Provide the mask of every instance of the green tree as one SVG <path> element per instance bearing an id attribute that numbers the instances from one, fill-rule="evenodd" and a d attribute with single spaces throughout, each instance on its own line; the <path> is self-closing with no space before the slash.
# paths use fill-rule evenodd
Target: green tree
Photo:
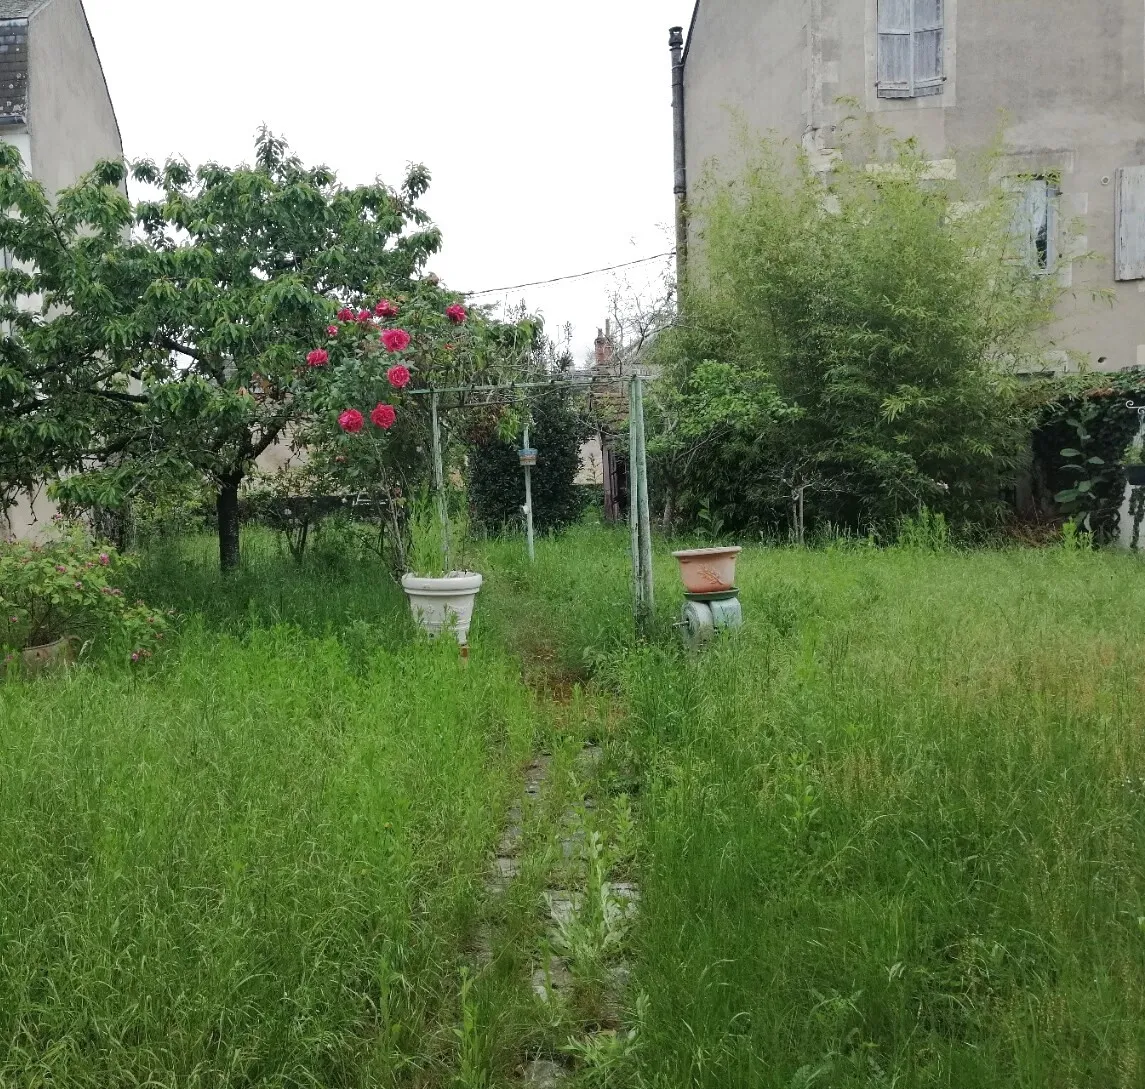
<path id="1" fill-rule="evenodd" d="M 0 273 L 0 314 L 10 329 L 0 349 L 0 452 L 3 456 L 3 486 L 11 488 L 43 474 L 62 473 L 56 491 L 72 502 L 116 506 L 146 479 L 199 474 L 216 488 L 221 566 L 232 569 L 239 561 L 239 487 L 256 459 L 276 443 L 294 440 L 302 426 L 329 407 L 332 367 L 306 365 L 309 352 L 326 349 L 329 325 L 340 306 L 370 312 L 380 297 L 402 294 L 440 314 L 453 299 L 422 271 L 441 238 L 418 203 L 430 183 L 426 169 L 413 167 L 398 190 L 380 183 L 348 189 L 325 167 L 308 168 L 265 129 L 257 139 L 255 163 L 232 168 L 209 164 L 193 171 L 185 162 L 139 163 L 130 171 L 135 181 L 159 189 L 159 196 L 134 204 L 123 194 L 128 172 L 122 163 L 103 163 L 55 201 L 23 171 L 14 149 L 0 147 L 0 203 L 16 212 L 0 220 L 0 246 L 12 253 L 18 266 Z"/>
<path id="2" fill-rule="evenodd" d="M 1017 396 L 1016 368 L 1041 358 L 1061 285 L 1055 276 L 1035 276 L 1013 253 L 1014 197 L 981 165 L 972 184 L 933 180 L 914 145 L 897 145 L 894 161 L 871 170 L 864 155 L 844 157 L 826 182 L 801 157 L 792 169 L 781 148 L 766 145 L 736 186 L 717 185 L 710 177 L 695 216 L 700 240 L 693 275 L 683 294 L 684 321 L 657 340 L 654 355 L 665 370 L 653 415 L 657 474 L 686 518 L 717 512 L 727 527 L 773 529 L 786 522 L 801 537 L 805 521 L 853 525 L 888 523 L 925 505 L 957 520 L 981 521 L 997 514 L 999 491 L 1027 457 L 1032 420 Z"/>

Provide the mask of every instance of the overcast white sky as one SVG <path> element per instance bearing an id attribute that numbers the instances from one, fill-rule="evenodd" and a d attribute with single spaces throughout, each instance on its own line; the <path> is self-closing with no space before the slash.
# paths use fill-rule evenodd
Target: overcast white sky
<path id="1" fill-rule="evenodd" d="M 310 163 L 325 162 L 348 184 L 381 178 L 397 185 L 408 162 L 425 162 L 434 176 L 426 207 L 444 232 L 445 247 L 431 268 L 456 290 L 478 290 L 561 276 L 657 254 L 671 249 L 672 165 L 668 27 L 689 23 L 694 0 L 347 0 L 324 4 L 283 0 L 85 0 L 130 158 L 184 155 L 193 163 L 250 161 L 255 130 L 264 121 Z M 605 316 L 611 275 L 511 294 L 543 314 L 551 329 L 571 321 L 577 360 L 582 360 Z"/>

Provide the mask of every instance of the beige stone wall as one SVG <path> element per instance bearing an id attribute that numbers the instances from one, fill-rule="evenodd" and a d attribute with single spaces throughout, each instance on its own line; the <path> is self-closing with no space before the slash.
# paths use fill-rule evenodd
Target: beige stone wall
<path id="1" fill-rule="evenodd" d="M 689 184 L 693 195 L 707 165 L 715 163 L 719 176 L 733 178 L 744 156 L 740 133 L 744 125 L 758 137 L 771 131 L 826 163 L 844 117 L 865 112 L 900 136 L 916 138 L 930 159 L 959 161 L 1002 137 L 1003 169 L 1011 173 L 1062 172 L 1061 214 L 1079 227 L 1078 249 L 1092 254 L 1092 260 L 1068 263 L 1062 274 L 1073 290 L 1063 305 L 1057 335 L 1063 347 L 1086 354 L 1092 364 L 1112 371 L 1145 363 L 1145 282 L 1118 283 L 1114 278 L 1115 191 L 1118 168 L 1145 164 L 1145 2 L 1138 0 L 946 0 L 945 83 L 942 94 L 920 99 L 880 99 L 876 92 L 877 0 L 701 0 L 685 72 Z"/>
<path id="2" fill-rule="evenodd" d="M 48 535 L 53 525 L 52 518 L 58 511 L 56 504 L 49 499 L 43 489 L 33 493 L 22 493 L 17 499 L 16 503 L 5 512 L 0 513 L 0 537 L 14 537 L 20 540 L 40 540 Z"/>

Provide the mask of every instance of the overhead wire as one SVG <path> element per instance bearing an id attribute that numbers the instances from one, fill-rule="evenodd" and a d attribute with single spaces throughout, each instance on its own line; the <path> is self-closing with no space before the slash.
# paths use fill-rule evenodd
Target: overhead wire
<path id="1" fill-rule="evenodd" d="M 548 285 L 582 279 L 592 276 L 621 270 L 673 257 L 676 251 L 672 250 L 653 256 L 619 264 L 544 280 L 476 291 L 461 292 L 466 296 L 471 298 Z"/>

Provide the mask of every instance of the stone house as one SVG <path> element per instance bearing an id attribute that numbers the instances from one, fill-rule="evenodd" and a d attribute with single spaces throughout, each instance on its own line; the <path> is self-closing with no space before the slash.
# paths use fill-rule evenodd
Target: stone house
<path id="1" fill-rule="evenodd" d="M 16 146 L 32 176 L 53 193 L 70 185 L 102 159 L 123 158 L 121 134 L 96 47 L 81 0 L 0 0 L 0 138 Z M 35 536 L 50 520 L 55 508 L 43 494 L 21 497 L 13 508 L 0 512 L 0 535 Z M 6 263 L 10 255 L 0 254 Z"/>
<path id="2" fill-rule="evenodd" d="M 830 170 L 841 122 L 857 109 L 900 137 L 915 137 L 939 177 L 957 175 L 960 157 L 1001 140 L 1003 174 L 1025 190 L 1020 230 L 1033 272 L 1059 276 L 1069 287 L 1056 334 L 1064 352 L 1047 364 L 1061 369 L 1073 352 L 1106 371 L 1145 367 L 1145 4 L 1140 0 L 719 0 L 698 0 L 686 41 L 682 27 L 671 31 L 676 117 L 676 183 L 679 242 L 688 243 L 687 206 L 705 169 L 713 163 L 719 176 L 734 178 L 743 154 L 739 131 L 776 135 L 805 150 L 818 170 Z M 1107 294 L 1113 303 L 1093 300 L 1095 290 Z"/>

